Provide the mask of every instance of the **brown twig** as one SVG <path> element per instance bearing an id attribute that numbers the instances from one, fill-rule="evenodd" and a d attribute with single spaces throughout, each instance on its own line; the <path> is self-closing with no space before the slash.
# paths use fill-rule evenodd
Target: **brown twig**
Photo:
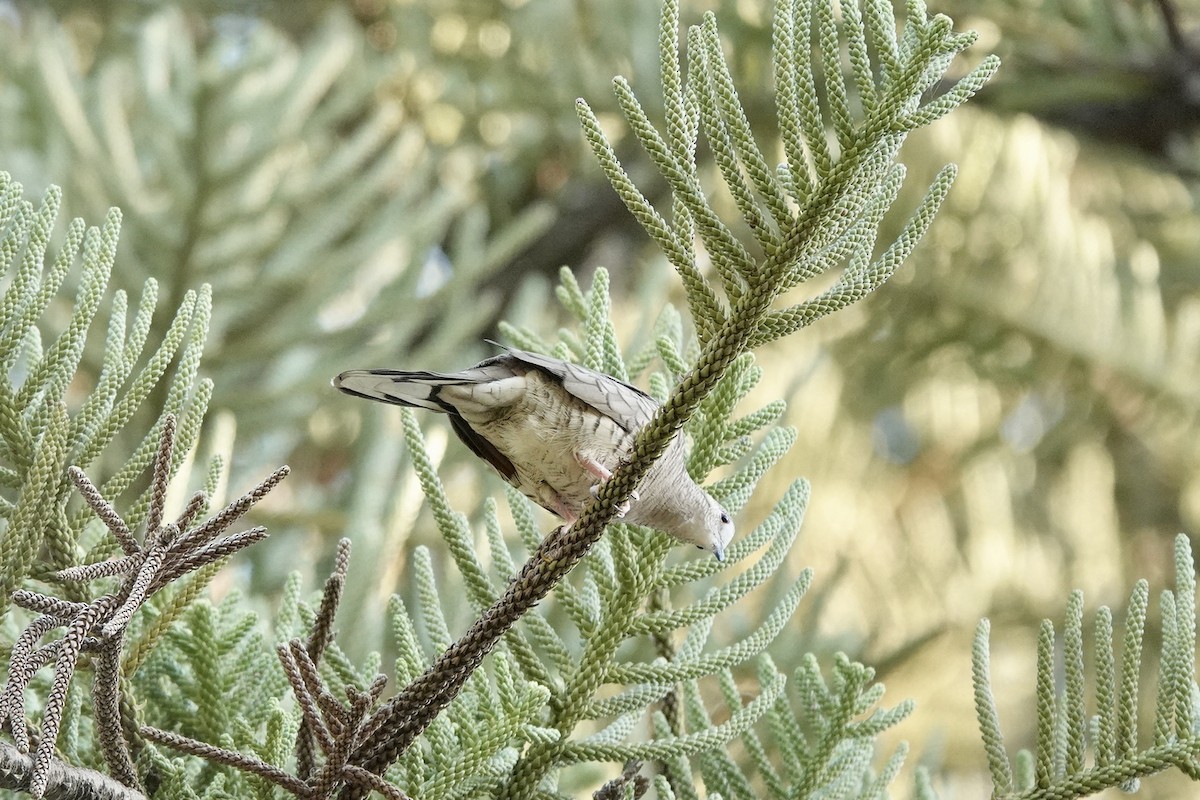
<path id="1" fill-rule="evenodd" d="M 636 760 L 630 760 L 624 766 L 622 775 L 606 783 L 593 793 L 593 800 L 620 800 L 625 797 L 626 787 L 632 784 L 634 800 L 641 798 L 649 788 L 650 784 L 649 779 L 639 773 L 642 763 Z"/>
<path id="2" fill-rule="evenodd" d="M 240 753 L 215 746 L 175 733 L 148 726 L 141 726 L 139 733 L 146 739 L 186 753 L 257 775 L 285 789 L 297 797 L 309 797 L 307 784 L 278 767 L 270 764 L 255 756 Z"/>
<path id="3" fill-rule="evenodd" d="M 13 647 L 6 684 L 0 695 L 0 727 L 9 727 L 19 752 L 29 750 L 23 694 L 37 669 L 53 660 L 54 675 L 45 705 L 41 734 L 33 755 L 27 790 L 36 798 L 48 791 L 56 742 L 65 707 L 67 691 L 82 651 L 96 652 L 93 691 L 97 739 L 111 774 L 130 787 L 138 783 L 120 710 L 126 703 L 121 691 L 120 652 L 128 624 L 146 600 L 174 580 L 265 537 L 261 527 L 214 541 L 288 473 L 284 466 L 256 488 L 198 527 L 189 527 L 208 500 L 201 492 L 193 497 L 176 523 L 162 524 L 176 430 L 175 417 L 166 416 L 153 467 L 148 525 L 143 544 L 137 541 L 126 522 L 80 468 L 72 467 L 67 471 L 85 501 L 114 536 L 125 555 L 112 561 L 64 568 L 53 575 L 60 581 L 85 582 L 105 577 L 124 576 L 118 590 L 83 604 L 28 590 L 13 591 L 13 603 L 42 614 L 24 630 Z M 36 643 L 49 632 L 64 625 L 68 630 L 62 639 L 36 648 Z"/>
<path id="4" fill-rule="evenodd" d="M 277 646 L 277 654 L 302 714 L 300 729 L 297 735 L 297 775 L 292 775 L 258 757 L 224 749 L 171 732 L 149 727 L 139 729 L 145 738 L 261 777 L 302 798 L 326 798 L 343 786 L 364 792 L 376 791 L 393 800 L 409 800 L 402 791 L 376 774 L 351 761 L 352 756 L 374 729 L 371 712 L 386 686 L 386 677 L 380 674 L 365 691 L 352 686 L 344 687 L 348 702 L 343 704 L 325 684 L 318 670 L 319 659 L 333 639 L 333 622 L 341 597 L 349 564 L 350 542 L 345 538 L 338 543 L 334 569 L 326 582 L 322 599 L 311 634 L 306 641 L 295 639 Z M 323 763 L 317 764 L 318 750 L 323 756 Z"/>
<path id="5" fill-rule="evenodd" d="M 107 776 L 90 769 L 68 766 L 55 759 L 49 767 L 43 796 L 47 800 L 79 800 L 84 797 L 90 800 L 146 800 L 145 796 L 140 792 L 122 785 Z M 12 745 L 0 741 L 0 789 L 29 791 L 33 762 L 30 756 L 22 753 Z"/>
<path id="6" fill-rule="evenodd" d="M 107 642 L 94 661 L 95 669 L 93 684 L 93 704 L 99 743 L 107 765 L 114 777 L 126 786 L 137 786 L 137 776 L 132 757 L 126 744 L 125 732 L 121 722 L 120 669 L 120 655 L 122 635 L 118 634 L 115 638 Z"/>
<path id="7" fill-rule="evenodd" d="M 334 570 L 326 581 L 320 606 L 311 632 L 305 647 L 306 652 L 315 669 L 333 636 L 333 621 L 344 590 L 352 542 L 344 537 L 338 542 Z M 297 733 L 295 748 L 298 775 L 306 779 L 312 776 L 314 768 L 313 733 L 306 716 L 302 721 Z"/>

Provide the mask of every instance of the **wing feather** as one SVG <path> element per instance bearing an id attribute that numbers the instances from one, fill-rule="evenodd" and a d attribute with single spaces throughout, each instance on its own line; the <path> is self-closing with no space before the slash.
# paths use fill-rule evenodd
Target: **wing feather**
<path id="1" fill-rule="evenodd" d="M 507 352 L 489 361 L 511 358 L 551 376 L 559 382 L 567 392 L 599 413 L 612 419 L 629 432 L 635 431 L 648 423 L 659 408 L 658 402 L 637 387 L 596 371 L 551 357 L 525 351 L 508 348 Z"/>

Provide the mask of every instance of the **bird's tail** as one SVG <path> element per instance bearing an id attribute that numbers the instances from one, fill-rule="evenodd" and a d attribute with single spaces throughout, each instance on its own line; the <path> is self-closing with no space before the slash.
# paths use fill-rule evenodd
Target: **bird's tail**
<path id="1" fill-rule="evenodd" d="M 333 386 L 344 393 L 371 400 L 410 407 L 424 408 L 442 413 L 455 412 L 454 408 L 439 398 L 438 393 L 442 386 L 462 383 L 462 377 L 431 372 L 377 369 L 373 370 L 351 370 L 343 372 L 333 379 Z"/>

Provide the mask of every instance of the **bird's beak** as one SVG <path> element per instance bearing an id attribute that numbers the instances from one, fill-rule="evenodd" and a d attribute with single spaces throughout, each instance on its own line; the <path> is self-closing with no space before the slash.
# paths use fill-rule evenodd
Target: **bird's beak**
<path id="1" fill-rule="evenodd" d="M 715 558 L 720 562 L 724 562 L 724 548 L 718 545 L 713 551 Z"/>

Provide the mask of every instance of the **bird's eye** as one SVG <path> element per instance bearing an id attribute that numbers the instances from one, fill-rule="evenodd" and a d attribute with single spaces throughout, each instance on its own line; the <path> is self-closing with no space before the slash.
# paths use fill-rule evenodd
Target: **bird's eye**
<path id="1" fill-rule="evenodd" d="M 730 524 L 731 520 L 727 512 L 722 512 L 720 516 L 720 522 L 723 524 Z"/>
<path id="2" fill-rule="evenodd" d="M 705 548 L 704 547 L 700 545 L 696 545 L 697 549 L 699 549 L 704 550 Z"/>

